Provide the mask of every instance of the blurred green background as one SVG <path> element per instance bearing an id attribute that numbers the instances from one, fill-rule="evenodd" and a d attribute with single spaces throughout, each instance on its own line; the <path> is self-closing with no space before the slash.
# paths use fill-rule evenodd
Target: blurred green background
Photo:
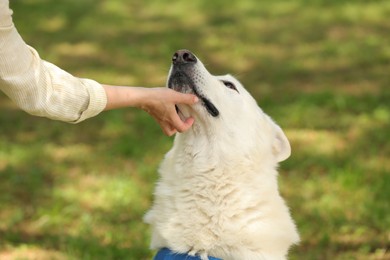
<path id="1" fill-rule="evenodd" d="M 390 76 L 390 1 L 296 0 L 272 0 L 267 1 L 245 0 L 228 1 L 220 0 L 179 1 L 153 0 L 11 0 L 16 26 L 27 43 L 35 47 L 41 56 L 77 76 L 91 78 L 103 83 L 152 87 L 164 85 L 174 50 L 185 48 L 192 50 L 214 74 L 230 73 L 237 76 L 258 101 L 261 107 L 281 125 L 291 142 L 293 151 L 291 158 L 281 164 L 279 181 L 281 192 L 289 205 L 302 237 L 302 243 L 291 250 L 290 259 L 390 259 Z M 155 254 L 148 249 L 149 227 L 141 221 L 151 202 L 158 164 L 172 144 L 172 139 L 163 135 L 159 127 L 147 113 L 132 108 L 103 113 L 78 125 L 71 125 L 30 116 L 19 110 L 1 92 L 0 100 L 0 259 L 150 259 Z"/>

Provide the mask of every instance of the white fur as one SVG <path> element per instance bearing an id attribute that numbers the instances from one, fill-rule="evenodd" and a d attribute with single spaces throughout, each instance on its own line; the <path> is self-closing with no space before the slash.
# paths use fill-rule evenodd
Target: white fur
<path id="1" fill-rule="evenodd" d="M 156 186 L 154 203 L 144 220 L 151 225 L 153 233 L 151 245 L 153 249 L 167 247 L 174 251 L 182 253 L 199 254 L 204 260 L 209 256 L 219 257 L 225 260 L 285 259 L 290 246 L 299 242 L 299 236 L 288 209 L 279 193 L 277 183 L 277 163 L 290 157 L 290 145 L 282 130 L 258 106 L 256 102 L 238 81 L 233 76 L 212 76 L 198 60 L 190 74 L 202 94 L 212 101 L 220 112 L 219 117 L 212 117 L 201 103 L 191 106 L 180 105 L 179 109 L 184 117 L 192 116 L 196 119 L 193 127 L 185 133 L 176 135 L 172 149 L 167 153 L 160 167 L 160 179 Z M 221 80 L 233 82 L 239 92 L 225 87 Z"/>

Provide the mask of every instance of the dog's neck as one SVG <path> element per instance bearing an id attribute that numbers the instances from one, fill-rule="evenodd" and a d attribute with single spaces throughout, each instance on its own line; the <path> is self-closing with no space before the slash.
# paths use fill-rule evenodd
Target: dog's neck
<path id="1" fill-rule="evenodd" d="M 249 166 L 253 169 L 260 169 L 266 166 L 264 164 L 269 164 L 271 168 L 275 168 L 277 164 L 271 153 L 265 153 L 259 144 L 253 140 L 256 138 L 248 132 L 243 134 L 231 132 L 230 126 L 217 124 L 224 124 L 221 122 L 214 122 L 205 126 L 205 121 L 196 120 L 192 128 L 185 132 L 176 134 L 174 145 L 175 152 L 179 153 L 183 156 L 191 158 L 188 160 L 196 163 L 197 160 L 201 160 L 203 163 L 210 164 L 226 164 L 227 161 L 229 165 L 242 164 Z M 260 165 L 253 162 L 257 162 L 259 158 L 263 158 L 263 165 Z M 217 131 L 217 129 L 223 129 L 221 130 Z"/>
<path id="2" fill-rule="evenodd" d="M 224 161 L 228 160 L 233 161 L 242 156 L 237 156 L 237 152 L 245 153 L 245 148 L 241 141 L 235 144 L 235 138 L 233 138 L 227 132 L 223 131 L 216 132 L 217 127 L 204 127 L 201 125 L 195 125 L 189 130 L 183 133 L 178 133 L 175 138 L 174 147 L 177 151 L 183 155 L 188 156 L 195 160 L 199 158 L 206 159 L 209 161 L 218 162 L 223 159 Z M 240 146 L 242 150 L 237 151 L 234 147 L 237 147 Z"/>
<path id="3" fill-rule="evenodd" d="M 213 127 L 205 127 L 199 123 L 199 121 L 192 126 L 192 128 L 185 132 L 176 134 L 174 142 L 174 148 L 183 156 L 187 156 L 191 158 L 191 162 L 199 159 L 208 158 L 209 161 L 218 161 L 218 157 L 222 156 L 224 151 L 223 147 L 221 145 L 223 134 L 217 135 Z"/>

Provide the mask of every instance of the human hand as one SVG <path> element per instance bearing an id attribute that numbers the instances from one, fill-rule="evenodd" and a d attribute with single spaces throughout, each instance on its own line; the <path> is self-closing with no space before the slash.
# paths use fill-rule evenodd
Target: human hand
<path id="1" fill-rule="evenodd" d="M 194 104 L 198 102 L 198 98 L 194 95 L 190 94 L 186 94 L 180 93 L 171 89 L 165 88 L 153 88 L 149 89 L 149 94 L 141 108 L 150 114 L 158 123 L 166 135 L 171 136 L 177 132 L 184 132 L 188 130 L 192 125 L 194 121 L 193 117 L 188 118 L 184 121 L 182 121 L 177 113 L 175 106 L 177 104 L 185 104 L 190 105 Z"/>
<path id="2" fill-rule="evenodd" d="M 183 122 L 180 118 L 176 111 L 175 104 L 183 104 L 192 105 L 199 101 L 195 95 L 181 93 L 168 88 L 150 88 L 103 85 L 107 96 L 107 102 L 105 110 L 109 110 L 126 107 L 137 107 L 142 109 L 149 113 L 158 123 L 166 135 L 171 136 L 177 132 L 185 132 L 192 126 L 194 119 L 190 117 Z"/>

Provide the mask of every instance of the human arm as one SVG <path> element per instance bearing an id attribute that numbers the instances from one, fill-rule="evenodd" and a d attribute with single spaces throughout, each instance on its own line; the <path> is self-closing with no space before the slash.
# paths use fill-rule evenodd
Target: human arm
<path id="1" fill-rule="evenodd" d="M 124 107 L 136 107 L 144 110 L 150 114 L 158 123 L 166 135 L 170 136 L 178 132 L 183 132 L 189 129 L 194 121 L 194 118 L 188 118 L 183 122 L 178 115 L 175 108 L 175 104 L 186 104 L 191 105 L 197 102 L 199 100 L 196 96 L 188 94 L 183 94 L 167 88 L 153 88 L 131 87 L 127 87 L 104 85 L 103 86 L 106 92 L 107 100 L 106 110 L 114 109 Z"/>
<path id="2" fill-rule="evenodd" d="M 73 76 L 54 65 L 41 59 L 36 51 L 25 43 L 17 31 L 12 21 L 12 10 L 10 9 L 8 0 L 0 0 L 0 89 L 22 109 L 27 112 L 33 115 L 46 117 L 71 123 L 77 123 L 96 115 L 104 109 L 107 101 L 104 89 L 100 84 L 92 80 L 79 78 Z"/>
<path id="3" fill-rule="evenodd" d="M 159 123 L 165 134 L 171 135 L 178 131 L 182 132 L 186 130 L 192 125 L 193 119 L 189 118 L 185 122 L 181 121 L 175 110 L 175 104 L 193 104 L 196 100 L 195 96 L 187 94 L 182 94 L 166 88 L 148 88 L 102 85 L 92 80 L 79 78 L 73 76 L 55 65 L 41 59 L 36 50 L 26 44 L 17 31 L 12 21 L 12 11 L 9 7 L 9 0 L 0 0 L 0 89 L 22 109 L 30 114 L 72 123 L 77 123 L 94 116 L 105 110 L 124 107 L 138 107 L 148 112 Z"/>

